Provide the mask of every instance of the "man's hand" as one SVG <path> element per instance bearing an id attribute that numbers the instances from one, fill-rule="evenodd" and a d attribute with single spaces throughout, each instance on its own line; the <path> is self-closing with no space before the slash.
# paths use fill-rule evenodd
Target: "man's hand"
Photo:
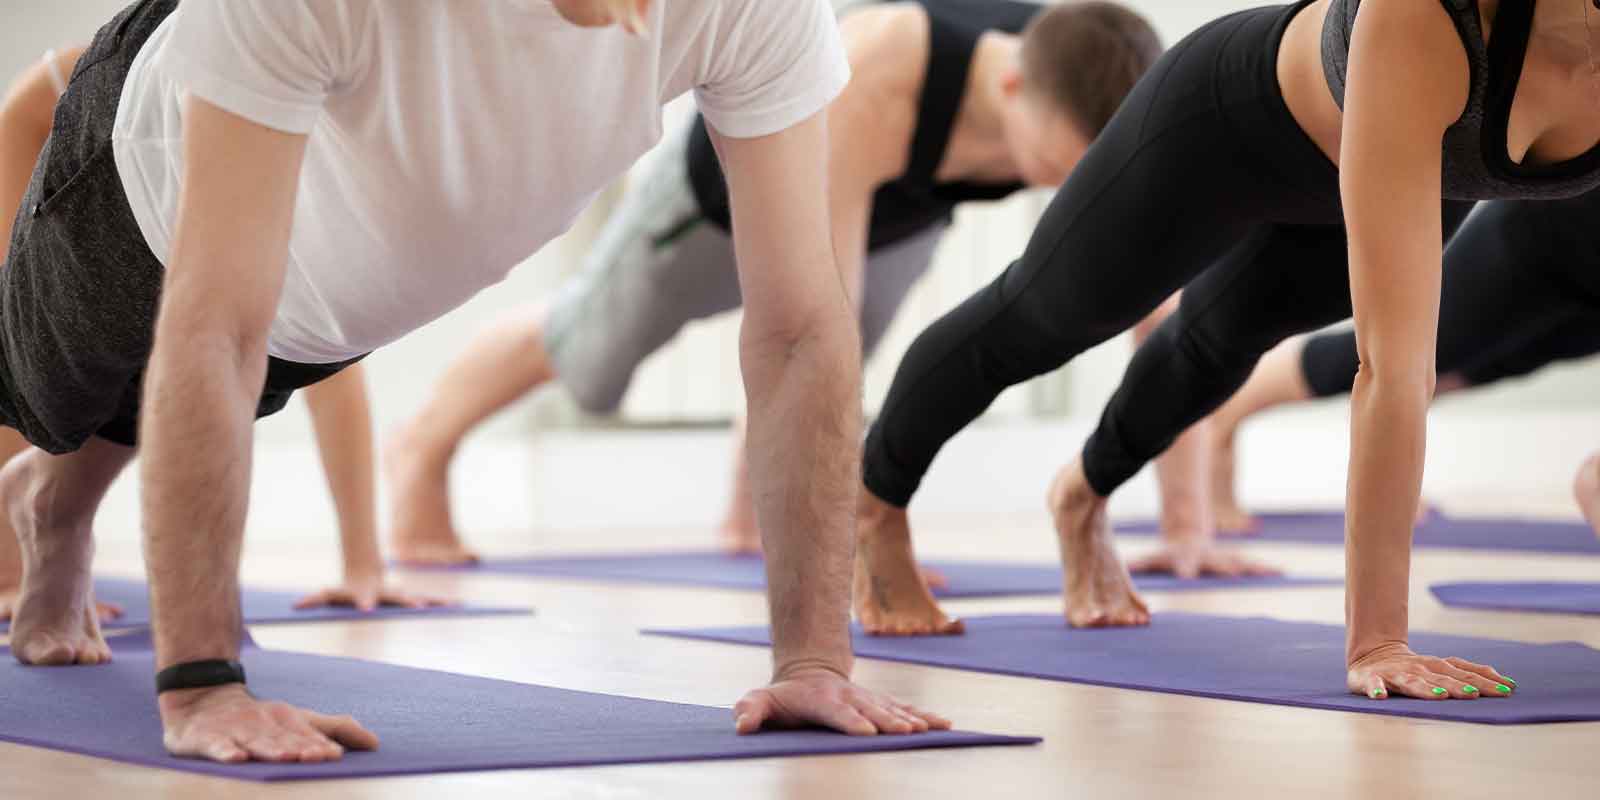
<path id="1" fill-rule="evenodd" d="M 899 702 L 892 698 L 857 686 L 838 673 L 822 667 L 808 667 L 778 677 L 771 685 L 748 693 L 734 708 L 737 732 L 742 735 L 752 734 L 763 728 L 788 728 L 822 726 L 852 735 L 903 734 L 950 729 L 950 720 Z"/>
<path id="2" fill-rule="evenodd" d="M 242 685 L 234 684 L 220 687 L 174 691 L 162 694 L 159 699 L 166 748 L 174 755 L 230 763 L 252 760 L 275 762 L 319 762 L 339 759 L 346 749 L 371 750 L 378 747 L 378 737 L 348 716 L 329 716 L 277 702 L 261 701 L 251 696 Z"/>

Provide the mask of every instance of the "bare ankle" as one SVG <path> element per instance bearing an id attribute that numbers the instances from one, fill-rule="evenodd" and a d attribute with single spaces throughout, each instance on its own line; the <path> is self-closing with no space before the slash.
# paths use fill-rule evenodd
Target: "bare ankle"
<path id="1" fill-rule="evenodd" d="M 879 498 L 868 489 L 863 488 L 859 498 L 857 515 L 858 521 L 874 528 L 890 528 L 895 527 L 892 523 L 905 519 L 907 513 L 905 508 L 893 505 Z"/>

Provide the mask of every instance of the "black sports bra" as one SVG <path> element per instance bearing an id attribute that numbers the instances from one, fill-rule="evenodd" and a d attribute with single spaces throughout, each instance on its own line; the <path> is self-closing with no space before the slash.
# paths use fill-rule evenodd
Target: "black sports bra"
<path id="1" fill-rule="evenodd" d="M 1486 45 L 1477 0 L 1439 0 L 1453 21 L 1465 47 L 1471 70 L 1471 89 L 1464 113 L 1446 132 L 1443 143 L 1443 196 L 1448 199 L 1481 200 L 1502 198 L 1555 199 L 1575 196 L 1600 186 L 1600 145 L 1577 158 L 1552 165 L 1522 165 L 1511 160 L 1507 147 L 1507 129 L 1528 46 L 1534 12 L 1534 0 L 1501 0 L 1490 40 Z M 1336 102 L 1343 109 L 1350 44 L 1361 0 L 1331 0 L 1323 31 L 1321 48 L 1325 75 Z"/>

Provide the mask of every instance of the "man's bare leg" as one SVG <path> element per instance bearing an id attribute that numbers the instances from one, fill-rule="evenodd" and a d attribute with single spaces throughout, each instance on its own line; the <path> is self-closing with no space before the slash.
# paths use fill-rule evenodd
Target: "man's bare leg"
<path id="1" fill-rule="evenodd" d="M 12 652 L 21 663 L 38 665 L 95 664 L 110 660 L 110 651 L 101 634 L 92 592 L 93 518 L 106 491 L 134 455 L 134 449 L 94 438 L 71 455 L 53 456 L 32 448 L 0 468 L 0 502 L 5 507 L 0 522 L 9 526 L 21 548 L 23 577 L 11 631 Z"/>
<path id="2" fill-rule="evenodd" d="M 760 533 L 755 517 L 753 502 L 748 483 L 748 455 L 745 450 L 744 421 L 742 417 L 736 422 L 736 444 L 733 492 L 728 512 L 720 528 L 721 539 L 725 550 L 733 555 L 761 553 Z M 926 589 L 941 589 L 949 585 L 948 577 L 936 569 L 920 565 L 916 568 Z M 859 597 L 864 596 L 859 590 L 855 593 Z"/>
<path id="3" fill-rule="evenodd" d="M 1591 528 L 1600 536 L 1600 451 L 1589 457 L 1579 469 L 1574 484 L 1574 491 L 1577 502 Z"/>
<path id="4" fill-rule="evenodd" d="M 56 93 L 51 77 L 51 65 L 42 62 L 32 66 L 15 80 L 0 103 L 0 262 L 11 237 L 11 226 L 39 155 L 51 129 Z M 0 620 L 9 619 L 14 612 L 22 577 L 22 557 L 14 536 L 0 533 Z M 0 427 L 0 467 L 30 446 L 15 430 Z M 54 68 L 64 75 L 70 75 L 82 50 L 81 46 L 62 49 L 54 55 Z M 98 604 L 100 619 L 106 620 L 121 615 L 122 609 L 114 604 Z"/>
<path id="5" fill-rule="evenodd" d="M 1242 508 L 1236 495 L 1236 441 L 1239 426 L 1253 415 L 1279 405 L 1312 400 L 1312 393 L 1304 378 L 1300 362 L 1305 340 L 1291 340 L 1280 345 L 1264 356 L 1244 386 L 1209 418 L 1211 446 L 1211 499 L 1217 528 L 1223 533 L 1250 534 L 1259 530 L 1259 521 Z"/>
<path id="6" fill-rule="evenodd" d="M 1063 569 L 1065 612 L 1069 624 L 1075 627 L 1135 626 L 1149 624 L 1150 616 L 1147 607 L 1134 589 L 1128 570 L 1116 552 L 1106 514 L 1107 498 L 1096 495 L 1085 478 L 1080 461 L 1075 460 L 1059 472 L 1049 490 L 1048 503 L 1059 539 Z"/>
<path id="7" fill-rule="evenodd" d="M 732 555 L 761 554 L 761 542 L 749 480 L 745 422 L 742 415 L 734 422 L 734 463 L 729 507 L 719 528 L 719 537 L 723 550 Z"/>
<path id="8" fill-rule="evenodd" d="M 439 381 L 424 408 L 393 434 L 384 452 L 384 472 L 394 492 L 390 531 L 396 559 L 406 563 L 455 564 L 473 562 L 478 557 L 463 544 L 451 518 L 449 491 L 449 465 L 465 435 L 490 416 L 556 376 L 543 342 L 543 312 L 524 312 L 497 323 L 479 334 Z"/>
<path id="9" fill-rule="evenodd" d="M 1185 431 L 1155 462 L 1160 496 L 1161 546 L 1157 551 L 1135 561 L 1130 567 L 1134 573 L 1168 573 L 1187 580 L 1208 575 L 1228 577 L 1277 573 L 1275 569 L 1251 560 L 1236 552 L 1218 547 L 1210 493 L 1211 453 L 1210 422 L 1203 420 Z M 1176 294 L 1133 328 L 1135 346 L 1142 345 L 1155 328 L 1178 309 L 1180 295 Z"/>
<path id="10" fill-rule="evenodd" d="M 948 616 L 940 609 L 916 563 L 906 510 L 886 503 L 863 487 L 858 502 L 856 555 L 854 571 L 853 604 L 856 615 L 865 632 L 874 635 L 951 635 L 964 633 L 964 623 Z"/>

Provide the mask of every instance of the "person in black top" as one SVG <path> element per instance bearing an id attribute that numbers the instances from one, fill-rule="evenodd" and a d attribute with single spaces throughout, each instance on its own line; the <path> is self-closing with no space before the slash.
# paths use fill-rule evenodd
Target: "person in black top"
<path id="1" fill-rule="evenodd" d="M 1600 354 L 1600 236 L 1596 236 L 1596 220 L 1600 218 L 1600 191 L 1569 200 L 1547 202 L 1501 201 L 1484 204 L 1451 241 L 1445 253 L 1437 346 L 1438 394 L 1472 388 L 1526 375 L 1548 365 Z M 1251 532 L 1258 522 L 1239 505 L 1234 488 L 1234 442 L 1239 426 L 1252 415 L 1279 405 L 1350 393 L 1360 365 L 1355 333 L 1341 329 L 1286 343 L 1267 354 L 1242 388 L 1212 416 L 1215 454 L 1212 490 L 1217 525 L 1226 531 Z M 1590 524 L 1600 531 L 1600 458 L 1591 457 L 1579 470 L 1574 485 L 1576 498 Z"/>
<path id="2" fill-rule="evenodd" d="M 1433 700 L 1510 696 L 1515 685 L 1487 666 L 1414 654 L 1408 646 L 1410 532 L 1420 489 L 1427 405 L 1433 391 L 1443 242 L 1476 199 L 1574 197 L 1600 185 L 1600 68 L 1589 55 L 1600 48 L 1592 0 L 1306 0 L 1234 13 L 1204 26 L 1175 46 L 1147 73 L 1051 203 L 1023 254 L 992 283 L 929 327 L 909 349 L 864 447 L 864 491 L 858 511 L 858 560 L 877 578 L 905 583 L 916 576 L 913 560 L 872 543 L 903 541 L 909 534 L 905 508 L 939 449 L 1009 386 L 1059 367 L 1090 347 L 1126 329 L 1182 287 L 1182 305 L 1141 346 L 1078 460 L 1061 470 L 1048 494 L 1065 566 L 1065 616 L 1071 626 L 1146 625 L 1150 617 L 1116 552 L 1106 520 L 1108 496 L 1241 386 L 1260 356 L 1285 337 L 1354 316 L 1362 367 L 1354 386 L 1346 535 L 1347 689 L 1379 700 L 1393 693 Z M 903 608 L 922 601 L 909 590 L 886 600 Z"/>
<path id="3" fill-rule="evenodd" d="M 1028 186 L 1056 186 L 1065 178 L 1145 69 L 1162 52 L 1159 37 L 1143 18 L 1112 2 L 1075 2 L 1053 7 L 1003 0 L 922 0 L 867 4 L 847 13 L 841 21 L 854 75 L 843 95 L 829 109 L 834 244 L 860 315 L 865 352 L 871 354 L 913 283 L 926 269 L 954 208 L 961 202 L 1002 198 Z M 396 494 L 392 526 L 397 556 L 410 562 L 455 563 L 472 559 L 451 523 L 447 493 L 447 466 L 462 437 L 483 419 L 541 384 L 558 380 L 590 413 L 616 412 L 637 365 L 671 340 L 686 323 L 741 306 L 726 190 L 704 120 L 697 119 L 657 153 L 645 176 L 632 185 L 582 265 L 546 311 L 521 315 L 485 332 L 443 377 L 430 401 L 388 446 L 384 464 Z M 729 549 L 742 553 L 760 549 L 741 449 L 732 509 L 724 529 Z"/>

